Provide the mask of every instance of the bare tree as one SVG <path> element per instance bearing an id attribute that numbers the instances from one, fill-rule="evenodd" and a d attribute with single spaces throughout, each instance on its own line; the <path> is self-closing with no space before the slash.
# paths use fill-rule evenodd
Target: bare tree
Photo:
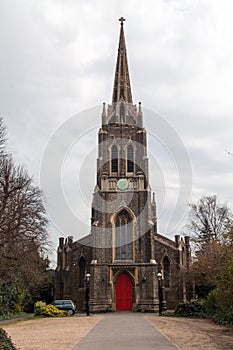
<path id="1" fill-rule="evenodd" d="M 28 239 L 42 243 L 45 240 L 47 220 L 45 215 L 45 211 L 40 190 L 32 184 L 32 180 L 25 169 L 20 166 L 15 166 L 10 156 L 3 156 L 0 161 L 0 239 L 0 243 L 5 243 L 12 237 L 20 236 L 24 240 Z"/>
<path id="2" fill-rule="evenodd" d="M 199 247 L 213 240 L 222 240 L 224 236 L 228 236 L 230 232 L 233 225 L 232 215 L 229 209 L 226 204 L 217 204 L 217 198 L 214 194 L 214 196 L 206 196 L 201 198 L 197 204 L 191 204 L 190 206 L 191 208 L 189 218 L 189 223 L 187 224 L 187 228 L 192 237 L 193 240 Z"/>
<path id="3" fill-rule="evenodd" d="M 196 256 L 192 268 L 192 275 L 195 279 L 198 293 L 201 297 L 206 297 L 212 289 L 220 299 L 218 303 L 216 298 L 219 310 L 226 310 L 233 305 L 232 302 L 233 271 L 232 267 L 233 245 L 233 223 L 231 211 L 226 204 L 218 204 L 216 196 L 205 196 L 196 204 L 191 204 L 189 223 L 187 227 L 194 243 Z"/>
<path id="4" fill-rule="evenodd" d="M 5 282 L 13 280 L 18 285 L 35 288 L 43 281 L 48 263 L 48 259 L 44 255 L 48 242 L 47 225 L 48 223 L 42 197 L 41 191 L 33 184 L 32 179 L 25 168 L 21 166 L 16 166 L 11 156 L 4 151 L 0 153 L 0 279 Z M 5 142 L 5 128 L 1 120 L 0 122 L 0 145 L 4 150 Z"/>
<path id="5" fill-rule="evenodd" d="M 0 118 L 0 154 L 1 156 L 3 152 L 5 147 L 6 137 L 6 128 L 3 122 L 3 120 L 1 116 Z"/>

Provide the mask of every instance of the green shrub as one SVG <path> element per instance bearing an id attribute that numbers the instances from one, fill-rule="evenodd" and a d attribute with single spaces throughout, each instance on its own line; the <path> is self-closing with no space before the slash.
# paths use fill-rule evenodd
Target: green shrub
<path id="1" fill-rule="evenodd" d="M 15 311 L 18 312 L 27 311 L 28 307 L 32 301 L 32 297 L 30 293 L 27 289 L 24 289 L 18 288 L 17 303 L 15 305 Z"/>
<path id="2" fill-rule="evenodd" d="M 3 350 L 17 350 L 16 348 L 12 342 L 10 337 L 8 337 L 8 336 L 4 329 L 0 328 L 0 349 Z"/>
<path id="3" fill-rule="evenodd" d="M 207 297 L 205 302 L 208 315 L 211 316 L 216 323 L 228 325 L 233 325 L 233 301 L 231 296 L 229 295 L 224 291 L 219 288 L 217 288 L 212 291 L 211 291 Z"/>
<path id="4" fill-rule="evenodd" d="M 176 306 L 174 314 L 175 316 L 192 317 L 206 317 L 206 308 L 204 303 L 199 300 L 196 300 L 188 302 L 184 303 L 181 303 Z"/>
<path id="5" fill-rule="evenodd" d="M 27 289 L 23 289 L 18 286 L 17 286 L 15 282 L 7 283 L 0 283 L 0 315 L 5 315 L 11 313 L 19 313 L 25 311 L 27 311 L 28 306 L 32 301 L 32 297 L 30 293 Z"/>
<path id="6" fill-rule="evenodd" d="M 212 317 L 215 322 L 219 324 L 226 325 L 228 325 L 233 326 L 233 307 L 231 307 L 228 311 L 224 312 L 221 310 L 217 310 L 215 314 Z"/>
<path id="7" fill-rule="evenodd" d="M 212 290 L 214 291 L 211 291 L 208 295 L 205 300 L 205 303 L 208 315 L 210 316 L 214 316 L 216 314 L 217 310 L 216 292 L 216 291 L 217 290 Z"/>
<path id="8" fill-rule="evenodd" d="M 18 294 L 17 287 L 13 282 L 10 284 L 5 284 L 0 286 L 1 302 L 1 306 L 0 308 L 1 314 L 5 314 L 10 312 L 14 312 L 15 310 L 15 305 L 17 302 L 17 296 Z"/>

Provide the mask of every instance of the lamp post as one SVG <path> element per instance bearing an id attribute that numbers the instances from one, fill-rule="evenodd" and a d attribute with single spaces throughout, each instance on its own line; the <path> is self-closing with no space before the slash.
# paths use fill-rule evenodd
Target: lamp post
<path id="1" fill-rule="evenodd" d="M 86 315 L 89 316 L 89 299 L 90 283 L 90 277 L 91 277 L 90 273 L 87 273 L 86 276 Z"/>
<path id="2" fill-rule="evenodd" d="M 157 276 L 158 280 L 158 289 L 159 305 L 159 314 L 161 317 L 162 313 L 162 306 L 163 298 L 162 283 L 162 276 L 161 272 L 158 272 Z"/>

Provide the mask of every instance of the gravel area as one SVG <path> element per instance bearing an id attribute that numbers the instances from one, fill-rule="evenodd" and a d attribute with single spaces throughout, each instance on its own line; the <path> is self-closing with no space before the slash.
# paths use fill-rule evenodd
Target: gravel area
<path id="1" fill-rule="evenodd" d="M 171 341 L 181 350 L 191 350 L 195 349 L 202 350 L 233 350 L 233 328 L 221 326 L 216 324 L 212 320 L 170 317 L 146 316 L 146 319 Z"/>
<path id="2" fill-rule="evenodd" d="M 103 317 L 101 316 L 92 316 L 88 317 L 82 316 L 72 316 L 74 317 L 62 318 L 47 318 L 16 322 L 17 323 L 2 326 L 11 337 L 14 344 L 20 350 L 71 350 Z"/>
<path id="3" fill-rule="evenodd" d="M 2 326 L 12 338 L 12 339 L 18 350 L 72 350 L 77 344 L 104 316 L 92 316 L 88 317 L 84 316 L 76 316 L 65 318 L 47 318 L 22 321 Z M 233 350 L 233 328 L 217 325 L 210 320 L 182 318 L 150 315 L 146 315 L 145 318 L 173 343 L 181 350 L 191 350 L 195 349 L 202 350 Z"/>

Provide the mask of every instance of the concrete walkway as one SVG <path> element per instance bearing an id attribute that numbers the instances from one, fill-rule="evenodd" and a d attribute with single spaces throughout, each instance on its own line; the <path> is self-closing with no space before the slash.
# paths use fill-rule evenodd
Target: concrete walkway
<path id="1" fill-rule="evenodd" d="M 145 319 L 143 314 L 130 312 L 118 312 L 114 313 L 110 313 L 105 315 L 104 319 L 97 324 L 81 341 L 73 350 L 114 350 L 119 349 L 124 350 L 126 349 L 143 350 L 155 349 L 160 350 L 177 350 L 177 347 L 174 345 Z"/>

